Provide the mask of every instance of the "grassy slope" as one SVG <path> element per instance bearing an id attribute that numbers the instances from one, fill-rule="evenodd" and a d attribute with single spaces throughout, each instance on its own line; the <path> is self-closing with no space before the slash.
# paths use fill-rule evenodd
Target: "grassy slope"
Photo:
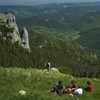
<path id="1" fill-rule="evenodd" d="M 81 98 L 74 98 L 66 94 L 66 95 L 59 96 L 57 95 L 49 95 L 48 92 L 59 80 L 62 80 L 64 82 L 64 86 L 65 84 L 69 84 L 72 79 L 76 80 L 79 85 L 81 83 L 84 87 L 87 80 L 87 78 L 75 78 L 71 76 L 62 74 L 58 72 L 53 72 L 47 73 L 47 72 L 43 70 L 33 69 L 27 69 L 13 68 L 0 68 L 0 100 L 99 100 L 100 96 L 100 80 L 98 79 L 88 79 L 90 80 L 92 81 L 93 85 L 93 92 L 90 93 L 86 92 L 85 91 Z M 20 96 L 18 93 L 21 89 L 25 90 L 27 93 L 27 95 L 25 96 Z"/>

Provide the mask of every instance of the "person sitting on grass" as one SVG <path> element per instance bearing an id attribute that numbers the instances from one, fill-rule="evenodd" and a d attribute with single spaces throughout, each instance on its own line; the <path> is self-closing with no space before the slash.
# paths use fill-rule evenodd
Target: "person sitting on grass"
<path id="1" fill-rule="evenodd" d="M 86 86 L 85 91 L 90 92 L 92 91 L 92 85 L 90 81 L 87 81 L 87 88 Z"/>
<path id="2" fill-rule="evenodd" d="M 71 94 L 72 92 L 72 90 L 70 86 L 68 84 L 63 91 L 63 94 L 67 93 L 65 94 Z"/>
<path id="3" fill-rule="evenodd" d="M 82 95 L 83 94 L 83 90 L 80 84 L 78 87 L 78 89 L 74 90 L 72 93 L 72 94 L 74 97 L 78 97 Z"/>
<path id="4" fill-rule="evenodd" d="M 49 92 L 50 94 L 55 93 L 59 94 L 59 95 L 63 93 L 63 86 L 62 81 L 59 81 L 56 85 L 56 86 L 52 88 L 54 89 Z"/>
<path id="5" fill-rule="evenodd" d="M 73 92 L 77 87 L 76 81 L 72 80 L 71 82 L 72 86 L 71 87 Z"/>

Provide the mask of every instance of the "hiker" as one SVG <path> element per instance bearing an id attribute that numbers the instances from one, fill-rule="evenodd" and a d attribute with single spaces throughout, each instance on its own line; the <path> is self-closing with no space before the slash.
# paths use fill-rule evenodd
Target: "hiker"
<path id="1" fill-rule="evenodd" d="M 78 97 L 82 95 L 83 94 L 83 90 L 81 86 L 82 85 L 79 85 L 77 90 L 76 88 L 72 93 L 72 94 L 74 97 Z"/>
<path id="2" fill-rule="evenodd" d="M 59 94 L 59 95 L 63 93 L 63 86 L 62 81 L 59 81 L 56 85 L 56 86 L 52 88 L 54 89 L 49 92 L 50 94 L 55 93 Z"/>
<path id="3" fill-rule="evenodd" d="M 87 81 L 87 85 L 88 85 L 85 89 L 85 91 L 90 92 L 92 91 L 92 85 L 90 81 Z"/>
<path id="4" fill-rule="evenodd" d="M 48 73 L 51 69 L 51 65 L 49 61 L 46 65 Z"/>
<path id="5" fill-rule="evenodd" d="M 63 91 L 63 94 L 66 94 L 64 93 L 68 94 L 72 93 L 72 89 L 71 88 L 68 84 Z"/>
<path id="6" fill-rule="evenodd" d="M 73 92 L 75 90 L 77 86 L 76 81 L 72 80 L 71 82 L 72 86 L 71 87 Z"/>

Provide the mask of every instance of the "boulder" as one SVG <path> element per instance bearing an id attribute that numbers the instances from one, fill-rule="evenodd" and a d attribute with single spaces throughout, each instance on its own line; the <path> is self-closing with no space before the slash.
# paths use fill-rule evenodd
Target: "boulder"
<path id="1" fill-rule="evenodd" d="M 58 72 L 60 71 L 56 68 L 51 68 L 52 71 Z"/>
<path id="2" fill-rule="evenodd" d="M 22 90 L 20 90 L 19 93 L 21 96 L 25 96 L 26 95 L 26 91 Z"/>

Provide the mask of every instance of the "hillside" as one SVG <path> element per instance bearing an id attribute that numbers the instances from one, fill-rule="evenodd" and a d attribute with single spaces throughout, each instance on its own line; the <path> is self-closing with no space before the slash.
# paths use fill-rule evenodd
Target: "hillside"
<path id="1" fill-rule="evenodd" d="M 18 100 L 66 100 L 64 99 L 71 100 L 77 100 L 75 99 L 82 100 L 99 100 L 100 96 L 100 88 L 99 90 L 100 84 L 100 80 L 98 79 L 79 78 L 76 78 L 72 76 L 68 75 L 61 74 L 61 73 L 57 71 L 53 71 L 49 73 L 44 70 L 33 69 L 29 69 L 11 68 L 0 68 L 0 88 L 1 86 L 0 93 L 0 100 Z M 93 86 L 93 91 L 91 92 L 84 92 L 82 96 L 78 98 L 74 98 L 70 96 L 67 94 L 61 96 L 54 94 L 56 95 L 50 94 L 52 95 L 48 94 L 48 93 L 56 83 L 60 80 L 64 81 L 63 82 L 63 85 L 70 84 L 70 81 L 74 79 L 79 84 L 80 84 L 85 87 L 86 85 L 86 81 L 89 80 L 92 82 Z M 22 90 L 26 91 L 26 95 L 25 96 L 21 96 L 19 93 L 20 90 Z"/>
<path id="2" fill-rule="evenodd" d="M 80 33 L 81 35 L 81 37 L 79 39 L 80 44 L 84 46 L 85 47 L 93 49 L 100 50 L 100 44 L 99 46 L 100 42 L 100 27 L 96 27 L 98 28 L 89 29 L 91 30 L 84 31 Z"/>
<path id="3" fill-rule="evenodd" d="M 100 88 L 99 90 L 100 84 L 100 2 L 96 2 L 94 3 L 72 3 L 54 4 L 56 3 L 33 6 L 0 6 L 0 100 L 77 100 L 100 100 Z M 93 92 L 84 92 L 82 96 L 78 98 L 75 98 L 68 95 L 59 96 L 57 95 L 53 95 L 47 94 L 52 88 L 59 80 L 62 80 L 64 85 L 69 84 L 71 80 L 75 80 L 85 88 L 87 80 L 91 81 L 93 85 Z M 57 70 L 48 72 L 45 70 L 46 66 L 45 66 L 47 62 L 51 62 L 51 67 L 59 69 Z M 26 95 L 22 97 L 19 93 L 20 90 L 26 90 Z"/>
<path id="4" fill-rule="evenodd" d="M 81 46 L 79 44 L 72 42 L 75 40 L 80 37 L 79 34 L 72 31 L 61 29 L 50 28 L 41 26 L 32 27 L 28 27 L 30 34 L 30 47 L 29 44 L 28 32 L 25 27 L 24 29 L 23 27 L 22 33 L 18 31 L 18 29 L 14 15 L 13 15 L 9 13 L 1 13 L 0 28 L 0 67 L 11 67 L 29 68 L 29 67 L 33 68 L 37 68 L 41 69 L 45 68 L 45 63 L 50 62 L 52 63 L 52 66 L 57 68 L 62 72 L 67 74 L 68 73 L 75 76 L 80 77 L 100 77 L 99 70 L 100 72 L 100 60 L 95 57 L 94 54 L 93 54 L 87 50 L 86 50 Z M 31 52 L 30 50 L 31 47 Z"/>
<path id="5" fill-rule="evenodd" d="M 49 32 L 53 33 L 55 32 L 57 35 L 53 34 L 51 37 L 53 37 L 54 36 L 58 40 L 60 35 L 60 39 L 65 40 L 67 40 L 70 39 L 65 37 L 69 35 L 64 34 L 64 33 L 65 30 L 67 34 L 69 33 L 71 37 L 72 38 L 76 37 L 75 38 L 81 41 L 76 41 L 81 44 L 83 47 L 87 47 L 89 49 L 93 48 L 94 50 L 95 48 L 96 53 L 99 54 L 97 50 L 99 50 L 99 46 L 100 42 L 98 40 L 100 40 L 100 33 L 99 29 L 100 25 L 100 10 L 99 6 L 92 6 L 94 5 L 88 6 L 75 6 L 69 6 L 65 4 L 61 4 L 63 5 L 56 6 L 52 8 L 52 7 L 41 8 L 41 13 L 38 14 L 41 14 L 33 17 L 20 19 L 18 21 L 19 26 L 20 25 L 25 25 L 29 30 L 30 32 L 36 34 L 34 33 L 39 33 L 39 32 L 43 34 L 46 33 L 48 33 L 44 35 L 50 36 Z M 94 46 L 92 45 L 90 48 L 90 45 L 91 41 L 93 38 L 94 36 L 95 41 L 93 42 Z M 88 40 L 89 43 L 86 43 L 84 37 L 85 36 L 87 36 Z M 80 37 L 78 36 L 83 35 L 84 32 L 84 36 Z M 54 29 L 53 32 L 49 30 Z M 42 28 L 45 28 L 44 31 L 40 31 L 44 29 Z M 83 42 L 85 43 L 83 44 L 79 42 Z M 87 33 L 90 33 L 91 30 L 91 35 Z M 60 32 L 56 33 L 58 29 L 58 31 Z M 74 33 L 79 33 L 75 35 Z M 85 44 L 88 44 L 85 46 L 83 45 Z M 97 40 L 97 35 L 98 35 L 98 39 Z M 59 34 L 59 33 L 63 33 L 63 34 Z M 36 32 L 37 31 L 38 29 L 38 32 Z M 46 28 L 46 32 L 45 30 Z M 35 30 L 35 32 L 33 31 Z M 74 35 L 74 37 L 72 36 Z M 82 40 L 84 39 L 84 41 Z"/>
<path id="6" fill-rule="evenodd" d="M 34 8 L 36 7 L 28 6 L 18 6 L 14 5 L 16 6 L 11 5 L 7 6 L 1 6 L 0 4 L 0 12 L 10 12 L 16 16 L 18 18 L 16 19 L 25 18 L 31 17 L 37 15 L 37 10 L 39 10 Z M 34 14 L 31 13 L 34 12 Z"/>
<path id="7" fill-rule="evenodd" d="M 48 37 L 52 39 L 56 39 L 64 41 L 72 41 L 77 40 L 80 36 L 80 34 L 76 31 L 71 30 L 67 29 L 61 29 L 49 28 L 41 26 L 36 26 L 32 27 L 29 27 L 28 29 L 30 33 L 30 36 L 33 37 L 35 36 L 33 35 L 42 35 L 46 37 Z"/>
<path id="8" fill-rule="evenodd" d="M 10 11 L 15 14 L 17 18 L 18 26 L 26 26 L 29 32 L 29 39 L 31 51 L 30 53 L 20 47 L 19 47 L 17 43 L 13 44 L 12 44 L 7 40 L 8 41 L 3 41 L 3 39 L 0 39 L 0 48 L 1 52 L 0 57 L 0 66 L 3 67 L 14 67 L 29 68 L 29 67 L 33 68 L 37 68 L 41 69 L 45 68 L 45 63 L 50 62 L 51 62 L 52 66 L 57 68 L 62 72 L 66 74 L 68 73 L 75 76 L 80 77 L 100 77 L 100 60 L 98 54 L 100 53 L 99 46 L 99 30 L 99 24 L 100 8 L 96 3 L 96 6 L 88 6 L 85 4 L 82 5 L 82 7 L 80 3 L 78 6 L 74 4 L 61 4 L 59 5 L 55 4 L 51 4 L 52 6 L 53 7 L 45 5 L 32 7 L 28 6 L 20 6 L 18 9 L 18 6 L 1 6 L 1 11 Z M 4 36 L 7 36 L 11 33 L 4 32 L 6 35 Z M 30 12 L 29 16 L 26 16 L 27 12 Z M 2 28 L 2 33 L 6 30 Z M 92 39 L 96 41 L 91 41 Z M 36 9 L 38 9 L 37 13 Z M 25 11 L 24 13 L 23 15 L 23 11 Z M 23 44 L 25 44 L 24 41 Z M 17 15 L 18 12 L 18 17 Z M 0 29 L 1 31 L 1 26 Z M 20 30 L 21 32 L 21 27 Z M 85 44 L 87 45 L 82 45 Z"/>
<path id="9" fill-rule="evenodd" d="M 58 68 L 61 72 L 66 73 L 72 74 L 72 75 L 80 77 L 99 77 L 99 67 L 100 63 L 99 59 L 95 59 L 95 57 L 91 55 L 91 52 L 89 52 L 80 47 L 80 46 L 73 43 L 68 42 L 68 43 L 59 40 L 51 39 L 50 39 L 44 36 L 38 35 L 37 35 L 30 39 L 31 41 L 30 45 L 31 49 L 31 53 L 28 52 L 21 47 L 16 44 L 12 44 L 9 42 L 5 41 L 1 39 L 0 40 L 1 41 L 0 44 L 0 64 L 1 67 L 10 67 L 10 66 L 14 67 L 29 68 L 29 67 L 34 68 L 38 68 L 40 69 L 45 68 L 44 64 L 49 61 L 51 62 L 52 66 Z M 87 69 L 89 70 L 86 70 Z"/>
<path id="10" fill-rule="evenodd" d="M 69 21 L 70 27 L 71 27 L 76 30 L 83 31 L 89 30 L 95 28 L 100 27 L 100 21 L 99 23 L 100 17 L 100 12 L 99 11 L 97 12 L 88 12 L 80 16 L 73 18 L 74 19 Z"/>

